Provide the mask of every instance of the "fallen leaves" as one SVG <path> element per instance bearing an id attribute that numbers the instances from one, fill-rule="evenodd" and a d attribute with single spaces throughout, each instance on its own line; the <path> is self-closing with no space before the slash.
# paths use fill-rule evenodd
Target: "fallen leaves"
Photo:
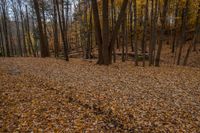
<path id="1" fill-rule="evenodd" d="M 200 132 L 200 78 L 200 69 L 187 67 L 170 67 L 164 66 L 160 68 L 146 67 L 148 68 L 134 67 L 131 62 L 114 64 L 110 67 L 104 66 L 99 66 L 93 63 L 89 63 L 74 59 L 68 63 L 64 61 L 49 58 L 45 59 L 29 58 L 0 58 L 0 132 L 12 132 L 16 131 L 27 132 L 80 132 L 167 132 Z"/>

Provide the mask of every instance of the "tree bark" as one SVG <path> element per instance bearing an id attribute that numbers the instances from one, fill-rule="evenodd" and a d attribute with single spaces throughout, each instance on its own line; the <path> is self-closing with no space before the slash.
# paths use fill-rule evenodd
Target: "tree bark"
<path id="1" fill-rule="evenodd" d="M 182 54 L 183 44 L 184 44 L 186 39 L 185 40 L 186 36 L 186 25 L 187 27 L 186 21 L 188 17 L 187 18 L 189 7 L 189 1 L 191 0 L 187 0 L 186 3 L 185 8 L 183 8 L 182 16 L 182 20 L 181 33 L 181 39 L 179 49 L 178 57 L 177 61 L 177 65 L 180 65 L 181 58 Z"/>
<path id="2" fill-rule="evenodd" d="M 143 30 L 142 43 L 141 42 L 142 49 L 143 63 L 143 68 L 145 65 L 145 60 L 146 46 L 146 42 L 147 38 L 146 40 L 147 29 L 148 17 L 148 5 L 149 1 L 147 0 L 146 0 L 145 13 L 145 19 L 143 25 Z"/>
<path id="3" fill-rule="evenodd" d="M 53 15 L 54 19 L 53 17 L 54 23 L 54 27 L 53 25 L 54 31 L 54 47 L 55 57 L 59 57 L 59 52 L 58 47 L 59 43 L 58 38 L 58 29 L 57 24 L 58 26 L 57 17 L 57 13 L 56 4 L 56 0 L 53 0 L 53 8 L 54 12 L 53 13 L 54 17 Z"/>
<path id="4" fill-rule="evenodd" d="M 133 2 L 134 6 L 134 45 L 135 47 L 134 46 L 135 58 L 135 66 L 138 66 L 138 50 L 137 37 L 137 1 L 136 0 L 133 1 L 134 3 Z"/>
<path id="5" fill-rule="evenodd" d="M 162 15 L 161 22 L 162 26 L 160 36 L 160 41 L 159 41 L 157 53 L 155 61 L 155 65 L 157 68 L 160 64 L 160 58 L 162 50 L 163 43 L 164 33 L 165 27 L 166 19 L 168 8 L 167 9 L 169 2 L 169 0 L 164 0 L 164 5 Z"/>
<path id="6" fill-rule="evenodd" d="M 68 61 L 69 61 L 68 52 L 68 46 L 66 36 L 66 28 L 65 24 L 64 11 L 64 1 L 63 0 L 61 1 L 62 7 L 61 12 L 62 10 L 62 15 L 61 17 L 60 10 L 58 0 L 56 0 L 56 3 L 58 15 L 60 28 L 61 32 L 62 40 L 63 40 L 64 52 L 65 60 Z"/>
<path id="7" fill-rule="evenodd" d="M 13 0 L 11 0 L 12 4 L 12 8 L 14 15 L 15 19 L 15 23 L 17 35 L 18 50 L 20 56 L 22 57 L 23 56 L 23 52 L 21 42 L 21 35 L 19 27 L 20 27 L 19 22 L 19 17 L 18 19 L 19 15 L 18 12 L 15 6 L 15 2 L 14 4 Z"/>
<path id="8" fill-rule="evenodd" d="M 4 33 L 5 41 L 6 53 L 7 57 L 10 57 L 10 52 L 9 43 L 8 32 L 7 21 L 7 17 L 6 12 L 5 5 L 2 5 L 5 7 L 2 7 L 3 18 L 2 22 L 3 20 L 3 25 L 4 29 L 3 27 L 4 31 L 3 29 Z"/>
<path id="9" fill-rule="evenodd" d="M 109 13 L 108 6 L 108 0 L 103 0 L 103 11 L 102 9 L 103 13 L 102 11 L 103 17 L 103 27 L 102 36 L 103 38 L 102 42 L 103 42 L 102 52 L 104 63 L 105 65 L 109 65 L 110 64 L 109 53 L 109 24 L 108 11 Z"/>
<path id="10" fill-rule="evenodd" d="M 95 33 L 96 40 L 98 47 L 98 57 L 99 55 L 98 59 L 97 64 L 103 64 L 104 60 L 103 62 L 102 51 L 102 40 L 101 29 L 99 16 L 98 7 L 97 0 L 92 0 L 91 3 L 92 1 L 93 15 L 94 19 Z"/>
<path id="11" fill-rule="evenodd" d="M 198 34 L 200 30 L 200 3 L 199 5 L 199 9 L 197 14 L 195 30 L 193 41 L 189 46 L 187 50 L 186 56 L 185 56 L 183 65 L 186 66 L 188 61 L 189 56 L 193 46 L 194 48 L 198 39 Z"/>
<path id="12" fill-rule="evenodd" d="M 33 0 L 34 4 L 34 6 L 37 18 L 38 25 L 40 36 L 40 41 L 41 53 L 41 57 L 48 57 L 49 56 L 48 53 L 45 43 L 45 40 L 43 28 L 41 19 L 39 7 L 38 0 Z"/>

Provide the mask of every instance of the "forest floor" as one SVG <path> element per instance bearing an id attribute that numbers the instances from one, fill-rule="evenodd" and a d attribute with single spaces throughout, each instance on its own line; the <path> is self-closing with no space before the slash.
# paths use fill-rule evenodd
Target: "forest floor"
<path id="1" fill-rule="evenodd" d="M 0 132 L 15 132 L 13 131 L 29 132 L 33 131 L 38 132 L 91 132 L 200 132 L 200 68 L 171 66 L 163 66 L 159 68 L 151 67 L 134 67 L 133 63 L 129 62 L 123 63 L 117 63 L 110 66 L 100 66 L 92 62 L 83 61 L 79 59 L 71 59 L 69 64 L 62 60 L 58 60 L 50 58 L 40 59 L 42 58 L 0 58 Z"/>

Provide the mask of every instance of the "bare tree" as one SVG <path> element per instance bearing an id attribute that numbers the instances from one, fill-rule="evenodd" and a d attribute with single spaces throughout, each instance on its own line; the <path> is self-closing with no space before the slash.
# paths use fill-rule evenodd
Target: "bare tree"
<path id="1" fill-rule="evenodd" d="M 160 58 L 163 44 L 164 36 L 164 31 L 165 27 L 166 19 L 168 8 L 169 0 L 164 0 L 164 4 L 162 14 L 161 22 L 162 26 L 160 36 L 160 41 L 159 41 L 157 53 L 155 61 L 155 66 L 159 66 L 160 64 Z"/>
<path id="2" fill-rule="evenodd" d="M 39 5 L 37 0 L 33 0 L 34 4 L 34 6 L 37 18 L 38 25 L 40 36 L 40 43 L 41 53 L 41 57 L 48 57 L 49 56 L 48 51 L 48 50 L 45 44 L 47 43 L 45 43 L 44 30 L 42 24 L 41 18 Z"/>
<path id="3" fill-rule="evenodd" d="M 5 39 L 6 54 L 9 58 L 10 56 L 9 39 L 8 28 L 8 27 L 7 23 L 8 24 L 7 9 L 6 0 L 2 0 L 0 4 L 1 4 L 1 10 L 3 18 L 2 19 L 3 27 L 3 31 Z"/>

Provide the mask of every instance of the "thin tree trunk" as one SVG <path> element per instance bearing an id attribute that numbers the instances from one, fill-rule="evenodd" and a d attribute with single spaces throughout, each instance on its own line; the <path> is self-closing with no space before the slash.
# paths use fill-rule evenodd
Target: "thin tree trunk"
<path id="1" fill-rule="evenodd" d="M 151 36 L 150 34 L 151 37 L 149 45 L 149 65 L 150 67 L 153 63 L 152 62 L 152 57 L 153 53 L 151 52 L 153 52 L 152 48 L 153 50 L 153 39 L 154 35 L 153 37 L 154 31 L 154 26 L 153 28 L 154 24 L 154 0 L 151 0 Z"/>
<path id="2" fill-rule="evenodd" d="M 3 21 L 2 19 L 3 23 L 3 25 L 4 29 L 3 27 L 4 31 L 5 43 L 6 50 L 6 53 L 7 57 L 10 57 L 10 50 L 9 46 L 8 33 L 7 20 L 6 11 L 5 7 L 2 8 L 3 16 Z"/>
<path id="3" fill-rule="evenodd" d="M 98 7 L 97 0 L 93 0 L 91 1 L 92 3 L 93 13 L 95 30 L 95 34 L 96 40 L 98 47 L 98 54 L 99 58 L 98 56 L 98 62 L 96 63 L 100 64 L 103 64 L 104 60 L 103 62 L 102 47 L 102 40 L 101 29 L 99 15 L 98 11 Z"/>
<path id="4" fill-rule="evenodd" d="M 126 34 L 125 31 L 126 33 L 125 28 L 126 28 L 125 19 L 122 24 L 122 62 L 125 62 L 125 38 Z"/>
<path id="5" fill-rule="evenodd" d="M 197 45 L 197 41 L 198 43 L 200 36 L 199 38 L 200 32 L 200 23 L 199 25 L 200 21 L 200 1 L 199 3 L 199 9 L 197 14 L 196 27 L 196 36 L 193 46 L 194 44 L 193 49 L 193 51 L 197 51 L 197 46 L 196 48 Z"/>
<path id="6" fill-rule="evenodd" d="M 103 43 L 102 52 L 104 63 L 105 65 L 109 65 L 110 64 L 109 53 L 109 24 L 108 11 L 109 13 L 108 6 L 108 0 L 103 0 L 103 11 L 102 9 L 103 13 L 102 11 L 103 15 L 103 27 L 102 36 L 103 40 L 102 41 Z M 112 51 L 111 52 L 112 54 Z"/>
<path id="7" fill-rule="evenodd" d="M 62 10 L 61 8 L 62 14 L 62 19 L 61 17 L 60 10 L 58 2 L 58 0 L 56 0 L 57 9 L 59 21 L 60 28 L 63 42 L 64 50 L 64 54 L 66 62 L 67 61 L 69 61 L 68 52 L 68 46 L 66 45 L 68 45 L 66 41 L 66 32 L 65 29 L 66 31 L 65 27 L 66 29 L 65 25 L 64 12 L 64 1 L 62 0 Z"/>
<path id="8" fill-rule="evenodd" d="M 179 7 L 179 3 L 177 0 L 176 4 L 175 15 L 175 26 L 174 30 L 175 28 L 174 35 L 172 45 L 172 53 L 176 52 L 175 51 L 176 41 L 177 36 L 177 32 L 178 18 L 177 20 Z"/>
<path id="9" fill-rule="evenodd" d="M 127 6 L 128 4 L 128 0 L 124 0 L 122 4 L 122 6 L 119 14 L 118 19 L 116 22 L 116 24 L 112 33 L 111 39 L 109 47 L 109 48 L 110 53 L 109 51 L 110 56 L 109 54 L 110 60 L 110 65 L 112 62 L 112 50 L 115 44 L 116 38 L 117 38 L 119 29 L 124 20 Z"/>
<path id="10" fill-rule="evenodd" d="M 54 29 L 54 43 L 55 57 L 59 57 L 59 52 L 58 47 L 59 43 L 58 38 L 58 29 L 57 24 L 58 26 L 57 17 L 56 2 L 56 0 L 53 0 L 53 4 L 54 16 L 54 20 L 53 18 L 54 22 L 54 27 L 53 25 Z"/>
<path id="11" fill-rule="evenodd" d="M 1 48 L 2 56 L 6 57 L 5 56 L 5 51 L 4 46 L 3 35 L 3 31 L 1 23 L 0 24 L 0 40 Z"/>
<path id="12" fill-rule="evenodd" d="M 10 48 L 11 52 L 10 50 L 11 54 L 10 52 L 11 56 L 14 56 L 14 46 L 13 35 L 11 29 L 11 22 L 12 21 L 8 20 L 8 30 L 9 38 L 10 44 L 9 42 L 10 46 Z"/>
<path id="13" fill-rule="evenodd" d="M 31 39 L 30 29 L 29 22 L 29 18 L 27 6 L 26 7 L 26 13 L 27 17 L 26 15 L 27 23 L 27 31 L 28 35 L 29 47 L 30 51 L 29 49 L 31 55 L 32 52 L 33 54 L 33 56 L 36 57 L 36 55 L 35 51 L 33 47 L 33 43 Z"/>
<path id="14" fill-rule="evenodd" d="M 145 56 L 146 50 L 145 47 L 146 49 L 146 44 L 145 44 L 147 40 L 146 37 L 147 39 L 146 35 L 147 37 L 147 30 L 148 16 L 148 2 L 149 4 L 148 0 L 146 0 L 145 15 L 145 19 L 143 25 L 144 30 L 143 28 L 142 44 L 141 42 L 142 49 L 143 63 L 143 68 L 145 65 Z"/>
<path id="15" fill-rule="evenodd" d="M 183 66 L 187 65 L 188 59 L 193 46 L 195 46 L 198 38 L 198 33 L 200 29 L 200 25 L 199 27 L 200 23 L 199 24 L 200 20 L 200 8 L 199 9 L 197 15 L 196 21 L 196 25 L 195 28 L 196 26 L 195 31 L 193 41 L 189 46 L 187 50 L 186 56 L 185 56 L 183 65 L 185 65 Z M 198 6 L 200 7 L 200 5 Z"/>
<path id="16" fill-rule="evenodd" d="M 155 66 L 157 66 L 157 68 L 160 64 L 160 58 L 162 50 L 163 43 L 164 33 L 165 26 L 167 13 L 168 7 L 167 9 L 169 1 L 170 0 L 164 0 L 164 4 L 162 16 L 161 20 L 162 26 L 160 35 L 160 39 L 159 43 L 156 57 L 155 62 Z"/>
<path id="17" fill-rule="evenodd" d="M 24 56 L 27 56 L 27 50 L 26 45 L 25 34 L 24 21 L 22 9 L 21 5 L 22 7 L 21 2 L 22 1 L 18 0 L 19 9 L 21 21 L 22 33 L 22 38 L 24 46 Z"/>
<path id="18" fill-rule="evenodd" d="M 48 39 L 47 30 L 46 22 L 45 9 L 45 5 L 44 0 L 42 0 L 42 10 L 43 24 L 44 34 L 45 40 L 45 44 L 46 46 L 45 47 L 47 48 L 47 52 L 48 56 L 50 56 L 49 47 Z"/>
<path id="19" fill-rule="evenodd" d="M 132 9 L 133 5 L 132 7 L 133 3 L 133 0 L 132 2 L 131 0 L 129 9 L 130 11 L 130 40 L 132 53 L 134 50 L 133 37 L 133 7 Z"/>
<path id="20" fill-rule="evenodd" d="M 116 1 L 112 0 L 111 1 L 111 10 L 112 24 L 112 32 L 114 30 L 114 26 L 116 22 L 116 18 L 115 20 L 116 15 L 116 11 L 114 2 Z M 113 47 L 113 61 L 115 64 L 116 60 L 116 54 L 115 47 Z"/>
<path id="21" fill-rule="evenodd" d="M 13 0 L 11 0 L 12 4 L 12 8 L 14 15 L 15 19 L 15 23 L 17 35 L 17 41 L 18 45 L 17 43 L 18 48 L 18 52 L 17 53 L 19 52 L 19 54 L 22 58 L 23 55 L 23 52 L 21 42 L 21 36 L 19 26 L 20 28 L 19 21 L 18 15 L 19 17 L 19 15 L 17 10 L 15 6 L 15 2 L 14 4 Z"/>
<path id="22" fill-rule="evenodd" d="M 187 26 L 186 21 L 188 17 L 187 17 L 189 5 L 189 0 L 187 0 L 186 3 L 186 5 L 184 9 L 183 7 L 182 19 L 182 23 L 181 30 L 182 28 L 181 33 L 182 33 L 181 37 L 181 41 L 180 44 L 181 42 L 179 49 L 178 57 L 177 61 L 177 65 L 180 65 L 181 58 L 182 54 L 183 44 L 185 43 L 186 33 L 186 24 Z"/>
<path id="23" fill-rule="evenodd" d="M 155 0 L 155 12 L 154 16 L 153 29 L 153 34 L 152 45 L 152 49 L 151 54 L 152 52 L 152 57 L 150 57 L 151 59 L 151 65 L 154 64 L 155 52 L 157 41 L 157 34 L 158 30 L 157 32 L 158 27 L 157 29 L 158 14 L 158 0 Z"/>
<path id="24" fill-rule="evenodd" d="M 135 48 L 134 46 L 135 58 L 135 66 L 138 66 L 138 50 L 137 37 L 137 1 L 136 0 L 133 1 L 134 3 L 133 2 L 134 6 L 134 42 Z"/>

